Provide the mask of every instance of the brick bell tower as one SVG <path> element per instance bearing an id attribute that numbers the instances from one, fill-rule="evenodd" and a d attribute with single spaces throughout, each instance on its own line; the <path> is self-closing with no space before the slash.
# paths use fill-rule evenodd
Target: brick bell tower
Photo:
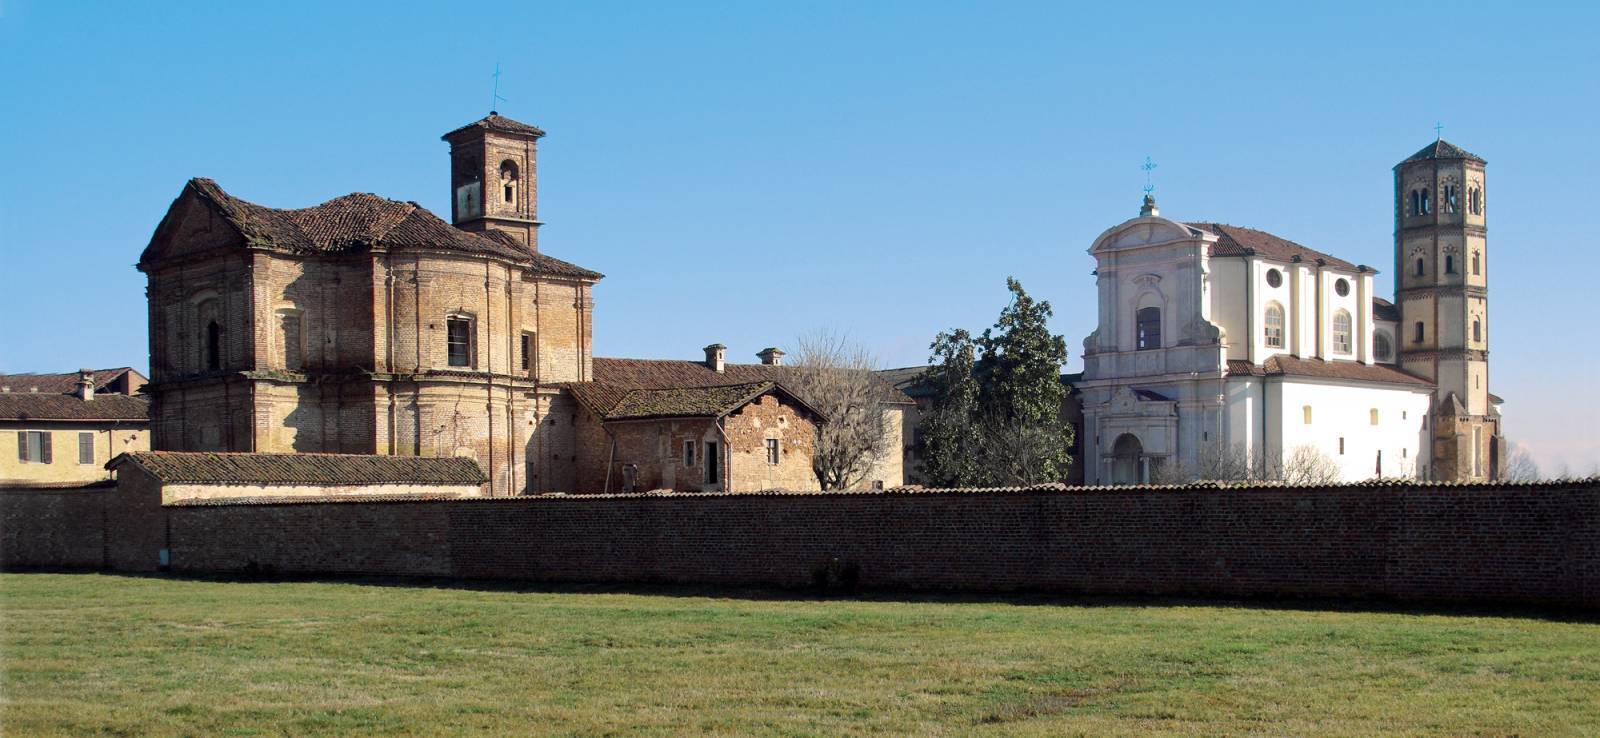
<path id="1" fill-rule="evenodd" d="M 1487 249 L 1485 160 L 1439 138 L 1395 167 L 1395 211 L 1396 303 L 1400 308 L 1399 362 L 1407 372 L 1433 380 L 1437 387 L 1428 423 L 1432 441 L 1431 466 L 1425 476 L 1442 481 L 1471 481 L 1497 478 L 1500 464 L 1500 417 L 1488 391 Z"/>
<path id="2" fill-rule="evenodd" d="M 490 112 L 489 116 L 445 134 L 441 139 L 450 144 L 452 207 L 452 224 L 471 232 L 498 231 L 512 235 L 534 252 L 538 252 L 538 227 L 536 200 L 536 145 L 545 134 L 541 129 Z"/>

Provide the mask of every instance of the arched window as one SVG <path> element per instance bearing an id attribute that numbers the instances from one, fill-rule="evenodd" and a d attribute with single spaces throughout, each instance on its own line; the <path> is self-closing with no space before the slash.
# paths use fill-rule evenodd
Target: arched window
<path id="1" fill-rule="evenodd" d="M 1474 342 L 1482 342 L 1481 320 L 1477 318 L 1474 318 L 1472 326 L 1472 334 Z"/>
<path id="2" fill-rule="evenodd" d="M 1340 309 L 1335 312 L 1333 319 L 1333 350 L 1339 354 L 1352 354 L 1352 322 L 1350 312 Z"/>
<path id="3" fill-rule="evenodd" d="M 1421 257 L 1417 257 L 1415 264 L 1415 276 L 1420 277 L 1425 276 L 1425 260 Z"/>
<path id="4" fill-rule="evenodd" d="M 1161 347 L 1161 310 L 1157 307 L 1145 307 L 1138 310 L 1136 316 L 1136 346 L 1137 350 L 1157 349 Z"/>
<path id="5" fill-rule="evenodd" d="M 220 313 L 221 303 L 216 297 L 204 297 L 195 304 L 195 323 L 197 331 L 197 343 L 193 344 L 197 363 L 196 371 L 214 371 L 222 368 L 222 348 L 221 343 L 222 317 Z"/>
<path id="6" fill-rule="evenodd" d="M 1425 327 L 1423 321 L 1417 321 L 1414 326 L 1414 342 L 1421 343 L 1425 340 Z"/>
<path id="7" fill-rule="evenodd" d="M 1431 199 L 1429 189 L 1425 188 L 1420 191 L 1421 214 L 1426 215 L 1431 213 Z"/>
<path id="8" fill-rule="evenodd" d="M 1393 352 L 1391 342 L 1387 334 L 1381 331 L 1374 334 L 1374 351 L 1375 359 L 1379 361 L 1388 361 L 1392 360 Z"/>
<path id="9" fill-rule="evenodd" d="M 1411 216 L 1416 216 L 1421 214 L 1421 207 L 1420 192 L 1417 190 L 1411 190 L 1410 195 L 1408 213 Z"/>
<path id="10" fill-rule="evenodd" d="M 1285 344 L 1284 317 L 1284 310 L 1277 302 L 1270 302 L 1266 308 L 1264 326 L 1265 324 L 1265 345 L 1269 348 L 1283 348 Z"/>
<path id="11" fill-rule="evenodd" d="M 1483 197 L 1481 188 L 1475 187 L 1469 188 L 1469 210 L 1473 215 L 1483 215 Z"/>
<path id="12" fill-rule="evenodd" d="M 1444 188 L 1443 193 L 1444 205 L 1446 213 L 1457 213 L 1457 187 L 1453 184 L 1447 184 Z"/>
<path id="13" fill-rule="evenodd" d="M 504 199 L 505 203 L 515 203 L 515 191 L 518 180 L 518 168 L 515 162 L 506 159 L 500 166 L 500 176 Z"/>
<path id="14" fill-rule="evenodd" d="M 1456 272 L 1453 258 L 1453 254 L 1446 254 L 1445 259 L 1445 272 L 1448 274 L 1455 274 Z"/>
<path id="15" fill-rule="evenodd" d="M 1478 251 L 1473 251 L 1471 257 L 1471 268 L 1473 276 L 1478 276 L 1481 274 L 1480 255 Z"/>

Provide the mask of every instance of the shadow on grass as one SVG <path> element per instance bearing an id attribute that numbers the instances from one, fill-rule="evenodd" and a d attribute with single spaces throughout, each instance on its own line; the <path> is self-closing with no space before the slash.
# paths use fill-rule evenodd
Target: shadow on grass
<path id="1" fill-rule="evenodd" d="M 725 585 L 542 582 L 519 580 L 483 580 L 396 576 L 355 576 L 346 574 L 172 573 L 137 573 L 88 570 L 23 568 L 3 570 L 7 573 L 52 573 L 179 581 L 249 584 L 266 583 L 324 583 L 391 588 L 412 588 L 522 594 L 611 594 L 758 601 L 987 604 L 1003 604 L 1028 607 L 1135 608 L 1207 607 L 1232 609 L 1513 618 L 1572 623 L 1600 623 L 1600 611 L 1567 606 L 1441 601 L 1406 601 L 1375 597 L 1301 597 L 1293 596 L 1219 597 L 1202 594 L 1111 595 L 1088 593 L 1020 591 L 997 592 L 873 589 L 852 592 L 822 591 L 812 588 L 749 587 Z"/>

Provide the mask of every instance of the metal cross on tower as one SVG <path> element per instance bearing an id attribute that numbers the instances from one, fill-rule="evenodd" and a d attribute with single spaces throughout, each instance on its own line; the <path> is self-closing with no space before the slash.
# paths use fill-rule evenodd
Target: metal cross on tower
<path id="1" fill-rule="evenodd" d="M 501 74 L 500 66 L 497 62 L 493 76 L 494 81 L 491 102 L 491 113 L 497 112 L 497 103 L 501 101 L 506 101 L 508 100 L 498 94 L 498 85 Z"/>
<path id="2" fill-rule="evenodd" d="M 1153 162 L 1151 158 L 1147 156 L 1144 163 L 1140 168 L 1146 173 L 1146 183 L 1143 189 L 1147 195 L 1151 194 L 1154 190 L 1154 186 L 1151 179 L 1151 175 L 1153 171 L 1158 165 Z"/>
<path id="3" fill-rule="evenodd" d="M 1435 128 L 1436 132 L 1436 140 L 1442 140 L 1442 123 L 1436 122 Z"/>

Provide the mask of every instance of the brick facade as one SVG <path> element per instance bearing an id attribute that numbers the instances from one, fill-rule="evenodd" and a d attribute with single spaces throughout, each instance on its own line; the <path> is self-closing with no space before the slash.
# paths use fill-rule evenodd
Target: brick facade
<path id="1" fill-rule="evenodd" d="M 225 573 L 264 568 L 281 573 L 417 575 L 542 581 L 700 584 L 730 586 L 807 586 L 816 570 L 835 559 L 859 567 L 861 585 L 868 588 L 992 591 L 1022 590 L 1113 595 L 1289 596 L 1548 604 L 1600 609 L 1600 481 L 1518 485 L 1374 484 L 1328 488 L 1124 488 L 894 493 L 623 495 L 409 502 L 332 501 L 158 506 L 159 493 L 137 484 L 68 493 L 0 489 L 0 562 L 7 566 L 100 567 L 127 570 L 154 569 L 165 546 L 175 571 Z"/>
<path id="2" fill-rule="evenodd" d="M 355 194 L 303 210 L 273 210 L 235 199 L 207 180 L 195 180 L 177 198 L 139 263 L 148 278 L 153 448 L 164 450 L 290 451 L 474 457 L 488 473 L 493 496 L 573 489 L 575 452 L 570 402 L 554 384 L 588 380 L 592 372 L 592 288 L 600 275 L 539 254 L 531 224 L 518 237 L 499 227 L 453 228 L 412 204 Z M 533 222 L 532 148 L 518 143 L 520 134 L 491 132 L 451 142 L 458 160 L 472 145 L 496 155 L 521 150 L 516 211 L 490 211 L 514 226 L 519 217 Z M 453 361 L 449 349 L 452 320 L 466 323 L 465 361 Z"/>

